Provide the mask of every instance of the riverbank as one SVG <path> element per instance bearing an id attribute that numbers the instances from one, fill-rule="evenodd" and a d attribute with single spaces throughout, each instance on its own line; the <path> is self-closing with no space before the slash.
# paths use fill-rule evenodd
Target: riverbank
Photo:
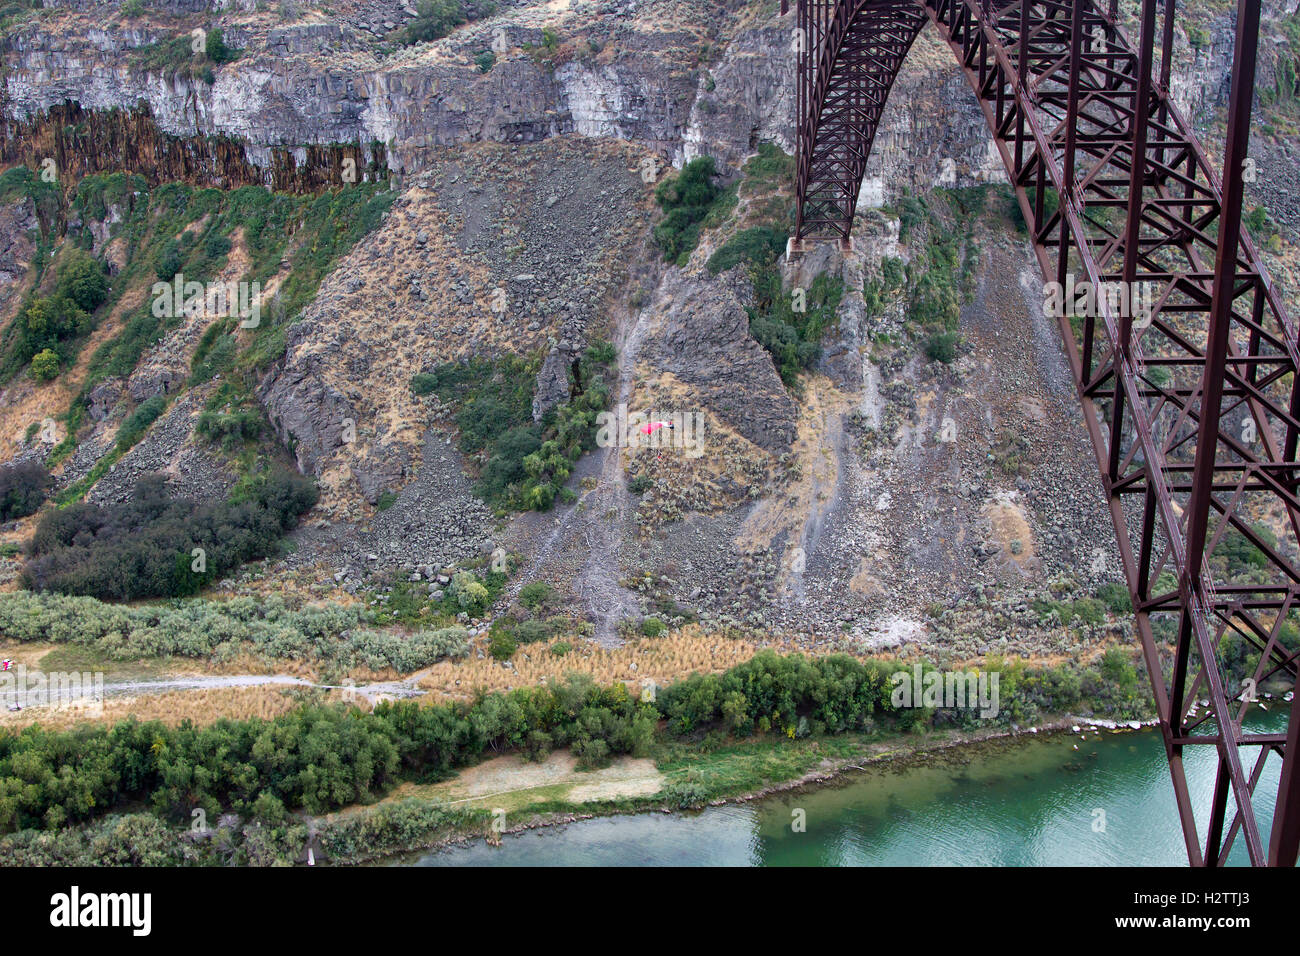
<path id="1" fill-rule="evenodd" d="M 1177 814 L 1164 750 L 1158 729 L 1091 732 L 1080 724 L 1080 734 L 1042 731 L 958 746 L 867 766 L 864 773 L 848 769 L 827 782 L 773 792 L 761 799 L 722 802 L 693 813 L 644 813 L 601 817 L 504 835 L 498 848 L 478 839 L 401 860 L 405 863 L 434 867 L 499 867 L 1004 866 L 1186 866 L 1186 848 Z M 1192 793 L 1206 793 L 1214 784 L 1217 766 L 1213 747 L 1195 747 L 1186 752 L 1184 766 Z M 1267 761 L 1257 792 L 1257 810 L 1267 825 L 1277 791 L 1280 760 Z M 1276 733 L 1286 728 L 1287 710 L 1270 706 L 1270 710 L 1253 709 L 1246 722 L 1253 732 Z M 1239 840 L 1228 855 L 1229 866 L 1249 862 Z"/>
<path id="2" fill-rule="evenodd" d="M 649 812 L 688 813 L 713 807 L 756 802 L 777 795 L 837 786 L 851 782 L 851 772 L 882 769 L 902 773 L 939 755 L 965 762 L 979 759 L 981 752 L 1021 739 L 1030 740 L 1060 735 L 1122 734 L 1155 725 L 1154 719 L 1117 722 L 1065 714 L 1026 728 L 989 727 L 972 731 L 952 730 L 915 734 L 868 735 L 848 734 L 808 741 L 770 738 L 731 742 L 710 753 L 675 754 L 656 762 L 666 785 L 657 793 L 598 801 L 569 802 L 547 794 L 537 801 L 510 801 L 505 794 L 487 794 L 480 798 L 484 818 L 474 824 L 396 851 L 367 853 L 328 861 L 334 865 L 410 863 L 410 856 L 475 843 L 499 844 L 502 837 L 600 818 Z M 793 776 L 773 780 L 769 771 L 794 770 Z M 415 800 L 408 792 L 385 799 L 397 803 Z M 378 812 L 377 807 L 350 813 Z M 673 785 L 689 782 L 692 789 Z"/>

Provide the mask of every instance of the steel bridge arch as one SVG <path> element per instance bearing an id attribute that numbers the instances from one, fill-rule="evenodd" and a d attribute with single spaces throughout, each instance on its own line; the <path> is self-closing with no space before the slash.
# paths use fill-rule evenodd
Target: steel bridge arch
<path id="1" fill-rule="evenodd" d="M 1194 865 L 1221 865 L 1239 835 L 1253 865 L 1295 865 L 1300 844 L 1300 706 L 1293 706 L 1285 734 L 1253 733 L 1243 722 L 1251 701 L 1226 684 L 1218 647 L 1226 634 L 1236 635 L 1259 653 L 1253 687 L 1278 674 L 1296 676 L 1300 648 L 1284 639 L 1300 598 L 1300 341 L 1241 218 L 1261 0 L 1239 0 L 1223 177 L 1216 170 L 1169 94 L 1175 18 L 1174 0 L 1142 0 L 1138 43 L 1119 24 L 1115 0 L 1103 11 L 1091 0 L 797 0 L 793 26 L 797 59 L 797 219 L 791 254 L 817 239 L 849 243 L 862 178 L 889 91 L 917 34 L 930 21 L 951 49 L 974 91 L 1019 202 L 1045 280 L 1153 294 L 1149 316 L 1103 294 L 1077 334 L 1064 308 L 1057 317 L 1109 507 L 1162 733 L 1189 860 Z M 1188 746 L 1213 746 L 1219 766 L 1205 827 L 1199 828 L 1182 761 Z M 1236 535 L 1263 560 L 1247 581 L 1230 574 L 1215 554 Z M 1283 764 L 1271 825 L 1256 806 L 1256 789 L 1271 754 Z M 1177 623 L 1170 637 L 1156 630 L 1153 619 Z"/>

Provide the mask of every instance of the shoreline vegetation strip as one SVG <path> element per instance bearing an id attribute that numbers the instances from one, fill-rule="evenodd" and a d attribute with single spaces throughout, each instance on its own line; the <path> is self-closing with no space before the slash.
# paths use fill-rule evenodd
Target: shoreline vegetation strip
<path id="1" fill-rule="evenodd" d="M 611 801 L 607 811 L 688 808 L 748 794 L 804 777 L 823 762 L 870 756 L 871 746 L 940 734 L 967 737 L 1036 724 L 1048 715 L 1088 711 L 1122 721 L 1148 716 L 1137 669 L 1124 653 L 1104 655 L 1093 668 L 1071 663 L 1048 667 L 990 658 L 983 672 L 1000 674 L 998 715 L 981 719 L 978 700 L 965 707 L 896 707 L 892 675 L 905 669 L 900 663 L 833 655 L 815 658 L 764 651 L 720 674 L 696 674 L 661 689 L 652 701 L 635 698 L 622 683 L 606 688 L 576 674 L 551 686 L 481 694 L 473 703 L 382 703 L 372 712 L 336 705 L 306 705 L 273 718 L 223 719 L 202 727 L 132 720 L 53 731 L 34 725 L 0 738 L 0 864 L 98 861 L 105 865 L 294 863 L 314 840 L 328 859 L 360 861 L 362 851 L 381 856 L 442 842 L 457 830 L 482 828 L 487 810 L 410 801 L 378 803 L 400 783 L 437 783 L 489 757 L 512 753 L 534 761 L 568 748 L 581 770 L 606 766 L 615 756 L 654 757 L 670 782 L 652 797 Z M 529 806 L 534 813 L 589 813 L 607 805 L 558 803 Z M 348 806 L 366 809 L 324 822 L 319 818 Z M 766 755 L 747 767 L 737 755 L 745 751 Z"/>

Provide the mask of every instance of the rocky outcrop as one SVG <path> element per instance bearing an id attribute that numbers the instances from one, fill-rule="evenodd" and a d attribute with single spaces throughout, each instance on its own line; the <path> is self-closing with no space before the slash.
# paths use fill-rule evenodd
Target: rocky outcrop
<path id="1" fill-rule="evenodd" d="M 33 238 L 39 227 L 34 204 L 30 199 L 24 198 L 0 206 L 0 304 L 4 303 L 10 296 L 14 287 L 27 274 L 35 249 Z"/>
<path id="2" fill-rule="evenodd" d="M 261 184 L 283 192 L 313 192 L 350 183 L 385 179 L 388 174 L 383 145 L 376 143 L 309 145 L 298 148 L 278 147 L 257 151 L 257 163 L 240 141 L 227 135 L 178 136 L 162 131 L 147 106 L 130 110 L 91 111 L 69 100 L 22 121 L 6 122 L 0 148 L 0 161 L 6 165 L 25 164 L 38 169 L 51 160 L 60 181 L 72 183 L 89 174 L 127 170 L 143 175 L 151 182 L 181 181 L 222 188 Z"/>
<path id="3" fill-rule="evenodd" d="M 653 306 L 657 317 L 640 354 L 655 374 L 668 373 L 691 388 L 693 397 L 741 436 L 766 451 L 780 454 L 793 442 L 798 411 L 775 370 L 770 354 L 749 335 L 745 306 L 749 284 L 734 272 L 717 280 L 673 270 L 665 277 Z"/>
<path id="4" fill-rule="evenodd" d="M 9 128 L 5 159 L 32 162 L 53 154 L 69 173 L 129 168 L 154 176 L 233 185 L 257 182 L 295 191 L 338 184 L 343 161 L 353 159 L 359 175 L 410 174 L 428 168 L 433 148 L 477 141 L 528 143 L 565 134 L 633 140 L 678 165 L 698 155 L 711 154 L 724 172 L 734 172 L 763 140 L 793 149 L 794 79 L 788 15 L 738 27 L 700 63 L 706 48 L 693 30 L 667 28 L 647 12 L 643 17 L 569 19 L 560 29 L 577 33 L 550 57 L 535 54 L 543 43 L 542 20 L 504 19 L 467 26 L 442 42 L 380 60 L 349 24 L 299 24 L 233 35 L 249 47 L 246 57 L 215 69 L 211 83 L 182 71 L 146 71 L 136 50 L 168 34 L 133 27 L 52 37 L 45 31 L 21 28 L 7 41 L 13 66 L 5 81 L 3 112 Z M 982 117 L 945 49 L 946 61 L 910 60 L 886 119 L 878 178 L 894 187 L 937 175 L 940 156 L 922 160 L 890 149 L 891 142 L 925 146 L 924 124 L 982 128 Z M 981 164 L 985 143 L 962 132 L 939 145 L 965 168 Z M 488 47 L 504 49 L 485 73 L 472 58 Z M 931 96 L 936 68 L 949 74 L 940 97 Z M 700 15 L 716 29 L 727 20 L 721 10 Z"/>
<path id="5" fill-rule="evenodd" d="M 357 420 L 357 412 L 352 403 L 338 390 L 325 383 L 323 373 L 334 357 L 329 350 L 308 355 L 284 369 L 278 369 L 269 374 L 262 384 L 259 395 L 274 427 L 295 456 L 299 469 L 307 474 L 319 474 L 324 457 L 346 443 Z M 312 325 L 300 323 L 291 328 L 286 348 L 290 355 L 297 355 L 301 341 L 311 334 Z"/>
<path id="6" fill-rule="evenodd" d="M 720 58 L 702 74 L 691 109 L 690 120 L 676 157 L 679 163 L 704 155 L 712 156 L 721 171 L 736 171 L 761 142 L 773 142 L 789 153 L 794 151 L 795 86 L 795 59 L 789 25 L 778 21 L 741 32 L 723 48 Z"/>
<path id="7" fill-rule="evenodd" d="M 535 387 L 532 409 L 532 415 L 535 422 L 540 422 L 544 415 L 553 408 L 568 401 L 571 396 L 570 373 L 579 353 L 575 345 L 566 340 L 564 349 L 558 344 L 548 353 L 538 374 Z"/>
<path id="8" fill-rule="evenodd" d="M 348 24 L 303 24 L 229 32 L 228 41 L 245 46 L 245 57 L 211 69 L 210 77 L 184 67 L 149 67 L 141 51 L 177 32 L 129 25 L 53 32 L 35 24 L 17 27 L 3 42 L 9 69 L 4 77 L 3 111 L 12 141 L 30 140 L 46 127 L 86 123 L 85 115 L 118 111 L 156 123 L 156 132 L 134 119 L 115 137 L 112 120 L 84 130 L 89 139 L 67 144 L 61 168 L 83 150 L 85 169 L 109 168 L 95 157 L 110 155 L 123 138 L 142 147 L 140 157 L 117 152 L 119 166 L 187 178 L 206 168 L 230 185 L 261 181 L 286 189 L 330 182 L 326 171 L 292 174 L 290 157 L 313 170 L 331 155 L 306 153 L 308 148 L 355 143 L 359 167 L 386 166 L 403 174 L 424 168 L 428 148 L 474 141 L 529 142 L 570 132 L 639 140 L 668 155 L 680 141 L 696 85 L 692 59 L 698 39 L 682 29 L 620 32 L 621 46 L 599 55 L 586 40 L 545 59 L 525 51 L 544 45 L 542 27 L 507 21 L 497 25 L 474 25 L 435 45 L 419 47 L 382 61 Z M 495 43 L 506 47 L 491 70 L 483 73 L 471 58 Z M 71 118 L 59 112 L 75 108 L 84 113 Z"/>

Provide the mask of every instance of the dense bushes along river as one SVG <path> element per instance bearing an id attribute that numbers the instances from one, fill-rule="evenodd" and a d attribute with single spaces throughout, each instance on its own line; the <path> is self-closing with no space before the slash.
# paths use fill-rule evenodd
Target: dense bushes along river
<path id="1" fill-rule="evenodd" d="M 720 675 L 695 675 L 661 690 L 654 701 L 635 699 L 623 684 L 605 689 L 575 675 L 555 686 L 482 695 L 475 702 L 423 706 L 409 702 L 382 704 L 371 713 L 339 706 L 306 706 L 272 719 L 222 720 L 204 727 L 130 721 L 55 731 L 35 726 L 0 736 L 0 830 L 56 829 L 89 821 L 113 810 L 144 803 L 162 820 L 188 821 L 197 808 L 213 820 L 225 809 L 277 824 L 293 809 L 316 814 L 372 799 L 400 780 L 437 780 L 491 752 L 515 751 L 539 760 L 555 748 L 569 747 L 584 766 L 598 766 L 617 754 L 651 755 L 659 744 L 682 739 L 713 741 L 762 733 L 791 738 L 855 731 L 903 731 L 940 726 L 975 727 L 987 724 L 976 707 L 918 708 L 895 706 L 891 677 L 902 665 L 839 655 L 815 658 L 766 651 Z M 988 672 L 1000 674 L 997 724 L 1035 721 L 1042 713 L 1087 709 L 1117 717 L 1133 717 L 1144 705 L 1138 673 L 1121 652 L 1112 649 L 1092 668 L 1032 668 L 1018 662 L 989 661 Z M 0 863 L 36 838 L 31 833 L 8 837 L 0 848 Z M 663 798 L 674 805 L 691 805 L 709 794 L 665 792 Z"/>

